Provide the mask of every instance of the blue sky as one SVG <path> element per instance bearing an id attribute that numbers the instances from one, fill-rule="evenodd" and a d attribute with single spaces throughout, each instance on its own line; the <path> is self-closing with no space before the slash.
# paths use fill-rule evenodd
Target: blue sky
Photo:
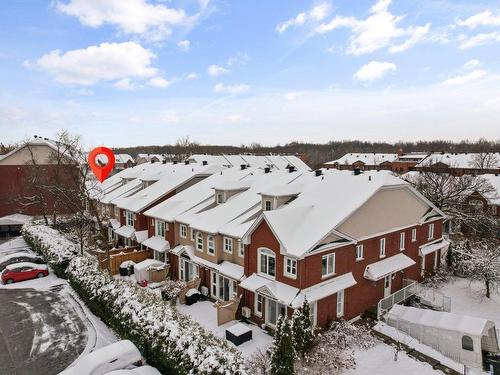
<path id="1" fill-rule="evenodd" d="M 371 1 L 223 1 L 195 0 L 173 1 L 134 0 L 35 0 L 31 1 L 6 1 L 0 11 L 0 126 L 2 142 L 18 141 L 34 134 L 49 136 L 64 128 L 81 135 L 86 145 L 126 146 L 171 143 L 185 135 L 200 143 L 237 144 L 256 142 L 269 145 L 294 141 L 325 142 L 329 140 L 350 139 L 391 141 L 441 138 L 452 139 L 500 138 L 500 1 L 387 0 Z"/>

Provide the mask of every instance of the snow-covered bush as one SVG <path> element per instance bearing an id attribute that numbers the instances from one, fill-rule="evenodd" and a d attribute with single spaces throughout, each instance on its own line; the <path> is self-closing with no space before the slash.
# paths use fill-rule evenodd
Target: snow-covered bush
<path id="1" fill-rule="evenodd" d="M 56 230 L 44 225 L 29 224 L 23 225 L 22 234 L 26 242 L 30 244 L 34 250 L 42 255 L 59 277 L 65 277 L 65 272 L 70 260 L 74 258 L 78 253 L 79 249 L 76 245 Z"/>
<path id="2" fill-rule="evenodd" d="M 89 256 L 75 257 L 70 263 L 67 272 L 71 284 L 92 310 L 123 337 L 132 340 L 141 350 L 149 362 L 164 373 L 173 374 L 248 374 L 241 353 L 187 317 L 179 313 L 158 294 L 122 280 L 117 280 L 98 269 L 97 259 Z"/>
<path id="3" fill-rule="evenodd" d="M 176 299 L 182 290 L 186 287 L 187 283 L 181 280 L 166 280 L 166 281 L 162 289 L 162 294 L 164 294 L 166 298 L 167 299 L 175 302 Z"/>

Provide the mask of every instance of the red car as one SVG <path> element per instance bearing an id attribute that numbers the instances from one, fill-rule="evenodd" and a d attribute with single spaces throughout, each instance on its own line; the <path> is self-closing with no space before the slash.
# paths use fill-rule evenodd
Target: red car
<path id="1" fill-rule="evenodd" d="M 32 262 L 22 262 L 9 265 L 3 270 L 1 274 L 1 278 L 2 282 L 6 284 L 10 284 L 16 282 L 28 280 L 36 278 L 40 278 L 48 275 L 49 273 L 47 265 L 31 263 Z"/>

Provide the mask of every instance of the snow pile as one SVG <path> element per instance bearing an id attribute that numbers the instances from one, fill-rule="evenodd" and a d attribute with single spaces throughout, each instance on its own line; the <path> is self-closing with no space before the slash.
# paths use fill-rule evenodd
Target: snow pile
<path id="1" fill-rule="evenodd" d="M 89 256 L 75 257 L 70 263 L 67 271 L 71 284 L 94 309 L 100 312 L 102 318 L 116 330 L 139 345 L 143 351 L 152 355 L 147 361 L 167 373 L 198 374 L 247 374 L 241 354 L 222 340 L 204 330 L 201 326 L 179 313 L 159 296 L 126 281 L 114 279 L 106 273 L 99 271 L 96 259 Z"/>
<path id="2" fill-rule="evenodd" d="M 75 243 L 72 242 L 56 230 L 44 225 L 26 224 L 22 228 L 22 234 L 26 242 L 30 244 L 33 248 L 33 249 L 42 254 L 45 259 L 59 276 L 64 275 L 64 270 L 71 259 L 75 257 L 79 252 L 79 250 Z"/>

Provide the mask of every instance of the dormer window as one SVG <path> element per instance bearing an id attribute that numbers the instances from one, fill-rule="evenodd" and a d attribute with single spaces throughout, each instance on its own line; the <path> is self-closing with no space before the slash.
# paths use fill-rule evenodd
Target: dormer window
<path id="1" fill-rule="evenodd" d="M 223 193 L 217 193 L 216 198 L 217 205 L 218 204 L 220 204 L 224 203 L 224 197 Z"/>
<path id="2" fill-rule="evenodd" d="M 264 203 L 264 207 L 265 211 L 271 211 L 273 208 L 272 201 L 270 200 L 265 200 Z"/>

